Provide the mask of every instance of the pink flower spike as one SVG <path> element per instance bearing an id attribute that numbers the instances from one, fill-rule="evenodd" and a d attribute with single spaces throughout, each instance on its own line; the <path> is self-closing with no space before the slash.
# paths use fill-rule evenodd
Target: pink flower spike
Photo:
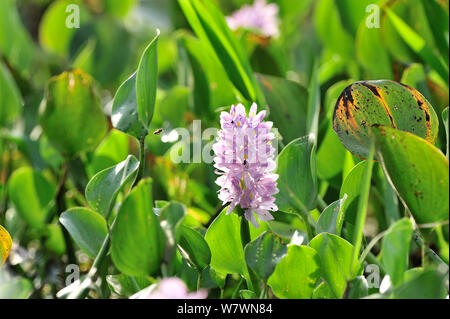
<path id="1" fill-rule="evenodd" d="M 274 159 L 275 150 L 271 143 L 274 138 L 274 134 L 270 132 L 272 126 L 272 122 L 264 122 L 265 111 L 257 112 L 257 104 L 252 104 L 248 118 L 242 103 L 230 108 L 230 113 L 222 112 L 221 117 L 221 126 L 216 143 L 212 146 L 215 153 L 214 166 L 219 176 L 215 183 L 221 187 L 218 197 L 225 204 L 229 203 L 227 214 L 231 213 L 238 204 L 244 212 L 245 218 L 252 223 L 255 228 L 259 227 L 256 217 L 261 221 L 266 221 L 274 219 L 268 211 L 277 211 L 274 194 L 278 193 L 277 183 L 278 175 L 273 173 L 276 167 Z"/>

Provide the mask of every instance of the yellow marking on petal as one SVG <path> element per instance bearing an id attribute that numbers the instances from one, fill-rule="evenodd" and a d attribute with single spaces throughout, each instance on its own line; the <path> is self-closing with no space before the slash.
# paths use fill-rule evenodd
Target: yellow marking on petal
<path id="1" fill-rule="evenodd" d="M 253 193 L 250 193 L 250 199 L 252 200 L 254 196 Z"/>
<path id="2" fill-rule="evenodd" d="M 244 154 L 244 160 L 247 160 L 248 158 L 247 154 Z"/>
<path id="3" fill-rule="evenodd" d="M 240 121 L 238 121 L 237 125 L 239 128 L 241 124 Z"/>

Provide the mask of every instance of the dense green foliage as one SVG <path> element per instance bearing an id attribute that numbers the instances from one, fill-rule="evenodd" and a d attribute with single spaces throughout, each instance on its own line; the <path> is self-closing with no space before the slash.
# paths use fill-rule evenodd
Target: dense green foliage
<path id="1" fill-rule="evenodd" d="M 448 107 L 449 99 L 449 5 L 447 0 L 270 0 L 279 6 L 279 37 L 267 37 L 254 30 L 230 30 L 225 17 L 251 0 L 0 0 L 0 298 L 145 298 L 165 277 L 181 277 L 190 292 L 208 290 L 208 298 L 444 298 L 448 296 L 449 216 Z M 205 160 L 214 135 L 198 136 L 198 119 L 202 130 L 220 127 L 219 113 L 240 102 L 248 109 L 253 102 L 266 111 L 276 130 L 278 146 L 277 171 L 279 175 L 274 220 L 261 222 L 259 229 L 249 225 L 238 206 L 230 215 L 217 197 L 215 166 Z M 67 27 L 73 17 L 69 5 L 78 8 L 80 28 Z M 189 161 L 179 163 L 173 160 L 181 152 L 188 152 Z M 177 127 L 190 133 L 187 139 L 177 140 Z"/>

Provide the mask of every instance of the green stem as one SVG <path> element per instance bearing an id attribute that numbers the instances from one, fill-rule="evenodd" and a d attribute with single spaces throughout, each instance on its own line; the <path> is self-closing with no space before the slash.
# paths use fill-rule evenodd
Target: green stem
<path id="1" fill-rule="evenodd" d="M 139 161 L 140 163 L 136 179 L 133 186 L 136 186 L 142 178 L 144 174 L 145 164 L 145 140 L 147 136 L 148 132 L 146 131 L 145 131 L 139 140 L 140 151 L 139 154 Z"/>
<path id="2" fill-rule="evenodd" d="M 322 211 L 329 205 L 323 200 L 322 196 L 318 195 L 317 196 L 317 200 L 318 208 Z"/>
<path id="3" fill-rule="evenodd" d="M 236 299 L 237 295 L 242 284 L 244 280 L 244 279 L 245 278 L 241 277 L 232 295 L 231 299 Z"/>
<path id="4" fill-rule="evenodd" d="M 264 284 L 263 288 L 259 297 L 259 299 L 266 299 L 266 297 L 268 286 L 266 282 L 264 282 Z"/>
<path id="5" fill-rule="evenodd" d="M 366 217 L 369 195 L 371 183 L 371 179 L 373 166 L 374 150 L 374 146 L 373 142 L 370 146 L 369 155 L 367 159 L 367 167 L 363 178 L 361 194 L 359 199 L 357 215 L 356 223 L 356 227 L 354 237 L 354 244 L 350 266 L 349 274 L 352 275 L 353 271 L 353 267 L 358 261 L 358 256 L 360 252 L 363 237 L 363 233 Z"/>

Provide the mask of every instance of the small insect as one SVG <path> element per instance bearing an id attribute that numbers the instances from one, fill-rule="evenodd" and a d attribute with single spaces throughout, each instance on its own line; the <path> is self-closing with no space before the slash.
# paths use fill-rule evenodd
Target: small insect
<path id="1" fill-rule="evenodd" d="M 163 129 L 161 128 L 158 129 L 153 132 L 154 135 L 158 135 L 162 133 Z"/>

